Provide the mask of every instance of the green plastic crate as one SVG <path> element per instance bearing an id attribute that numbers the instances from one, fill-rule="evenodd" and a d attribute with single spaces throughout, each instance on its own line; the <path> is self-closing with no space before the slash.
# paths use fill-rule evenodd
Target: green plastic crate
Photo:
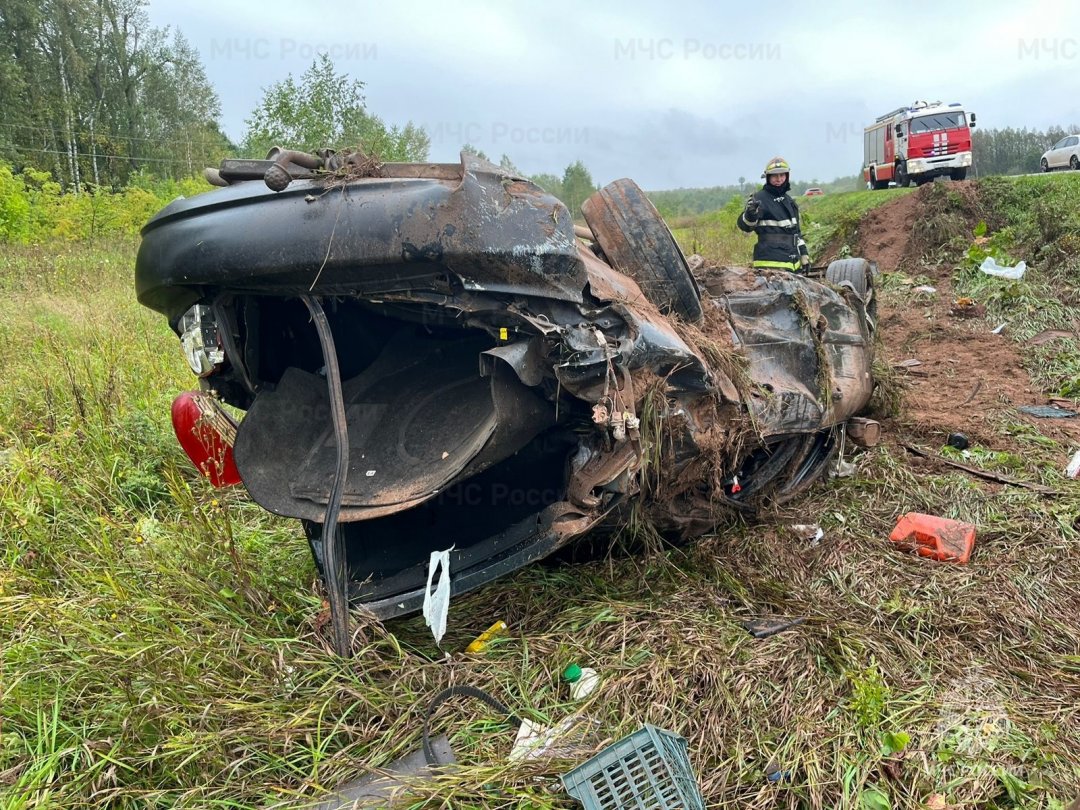
<path id="1" fill-rule="evenodd" d="M 704 810 L 704 804 L 689 759 L 687 741 L 679 735 L 645 724 L 640 730 L 606 748 L 586 762 L 561 777 L 564 788 L 588 810 Z"/>

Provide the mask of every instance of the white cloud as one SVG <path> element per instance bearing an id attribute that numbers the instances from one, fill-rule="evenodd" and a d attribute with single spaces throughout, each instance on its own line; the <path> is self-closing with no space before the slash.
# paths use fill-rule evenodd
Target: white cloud
<path id="1" fill-rule="evenodd" d="M 470 141 L 496 158 L 505 151 L 525 172 L 560 171 L 570 161 L 582 158 L 598 180 L 631 175 L 648 187 L 710 185 L 756 176 L 763 161 L 777 152 L 792 161 L 797 175 L 822 179 L 855 171 L 861 160 L 861 128 L 878 114 L 918 98 L 958 101 L 978 112 L 981 126 L 1037 127 L 1080 121 L 1074 82 L 1080 68 L 1080 7 L 1058 0 L 1021 5 L 1003 0 L 943 4 L 929 0 L 911 0 L 901 8 L 849 0 L 793 8 L 776 5 L 632 2 L 614 6 L 551 0 L 538 5 L 487 0 L 456 5 L 419 0 L 407 4 L 314 2 L 301 9 L 279 0 L 222 4 L 208 0 L 154 0 L 149 10 L 156 25 L 177 24 L 201 51 L 210 78 L 221 94 L 225 130 L 236 139 L 264 86 L 308 67 L 314 46 L 353 47 L 354 59 L 337 59 L 338 67 L 366 82 L 369 108 L 389 122 L 417 121 L 433 133 L 433 159 L 452 159 L 462 142 Z M 228 46 L 265 41 L 265 56 L 246 59 Z"/>

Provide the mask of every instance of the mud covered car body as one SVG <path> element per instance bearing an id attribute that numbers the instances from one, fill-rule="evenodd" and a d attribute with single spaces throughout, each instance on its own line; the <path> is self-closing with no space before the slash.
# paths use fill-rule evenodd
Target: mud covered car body
<path id="1" fill-rule="evenodd" d="M 868 314 L 869 271 L 859 264 L 842 287 L 786 273 L 720 267 L 692 276 L 665 226 L 635 184 L 618 180 L 584 206 L 592 239 L 579 238 L 567 207 L 538 187 L 468 154 L 457 164 L 385 164 L 375 171 L 318 173 L 290 163 L 280 192 L 253 178 L 170 204 L 145 226 L 135 272 L 138 300 L 169 317 L 206 392 L 245 411 L 232 446 L 236 470 L 254 501 L 273 513 L 301 519 L 327 583 L 382 618 L 420 609 L 431 552 L 451 548 L 451 593 L 464 592 L 547 554 L 597 527 L 618 525 L 636 507 L 662 530 L 692 535 L 708 531 L 722 512 L 793 497 L 822 473 L 834 453 L 842 425 L 868 402 L 871 392 L 872 314 Z M 316 308 L 324 314 L 334 351 L 319 332 Z M 253 161 L 252 178 L 267 166 Z M 328 546 L 340 552 L 328 566 Z"/>

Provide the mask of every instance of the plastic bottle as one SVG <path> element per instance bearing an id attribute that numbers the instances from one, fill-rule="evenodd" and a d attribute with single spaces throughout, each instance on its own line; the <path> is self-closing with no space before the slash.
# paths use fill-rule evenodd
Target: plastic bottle
<path id="1" fill-rule="evenodd" d="M 473 640 L 466 648 L 466 653 L 478 653 L 484 650 L 492 640 L 498 636 L 507 629 L 507 625 L 504 621 L 499 620 Z"/>
<path id="2" fill-rule="evenodd" d="M 598 671 L 588 667 L 581 667 L 575 662 L 566 667 L 562 674 L 562 679 L 570 684 L 570 695 L 573 700 L 582 700 L 592 693 L 600 683 Z"/>

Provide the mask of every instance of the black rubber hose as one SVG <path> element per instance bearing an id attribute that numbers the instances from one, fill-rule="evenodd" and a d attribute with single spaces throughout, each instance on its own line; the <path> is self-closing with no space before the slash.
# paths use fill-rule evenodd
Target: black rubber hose
<path id="1" fill-rule="evenodd" d="M 423 752 L 428 765 L 433 767 L 448 764 L 439 761 L 437 754 L 431 743 L 430 734 L 430 723 L 432 718 L 440 705 L 451 698 L 461 696 L 474 698 L 483 702 L 499 713 L 506 716 L 508 722 L 515 728 L 521 725 L 521 719 L 514 715 L 510 709 L 490 694 L 478 688 L 466 685 L 448 687 L 435 696 L 425 713 L 423 722 L 422 743 Z"/>
<path id="2" fill-rule="evenodd" d="M 339 365 L 332 333 L 322 305 L 317 298 L 305 295 L 302 299 L 312 316 L 321 345 L 326 372 L 337 453 L 337 462 L 335 474 L 323 521 L 323 540 L 324 566 L 330 609 L 335 651 L 343 658 L 351 655 L 351 642 L 348 625 L 348 596 L 343 551 L 337 529 L 338 519 L 349 463 L 349 441 Z"/>

